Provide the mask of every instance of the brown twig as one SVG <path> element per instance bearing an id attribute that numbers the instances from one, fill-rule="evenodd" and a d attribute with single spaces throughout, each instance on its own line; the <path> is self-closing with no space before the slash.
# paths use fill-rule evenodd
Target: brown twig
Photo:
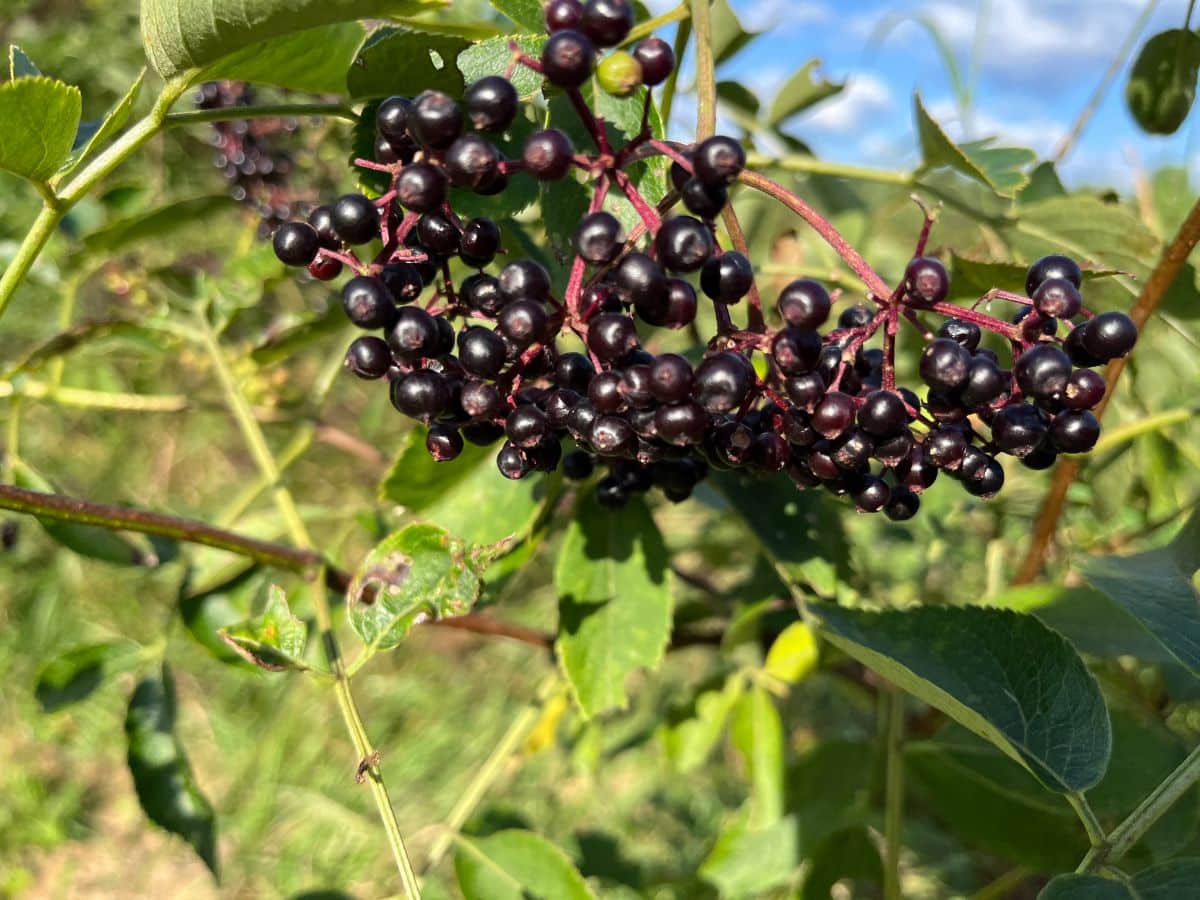
<path id="1" fill-rule="evenodd" d="M 1145 283 L 1128 314 L 1140 331 L 1162 301 L 1187 259 L 1200 241 L 1200 201 L 1196 202 L 1174 238 L 1164 250 L 1159 262 Z M 1068 490 L 1081 469 L 1081 461 L 1071 458 L 1060 463 L 1038 513 L 1030 545 L 1014 580 L 1014 584 L 1026 584 L 1036 579 L 1042 570 L 1064 508 Z M 1107 394 L 1095 411 L 1098 418 L 1103 415 L 1127 362 L 1126 357 L 1110 361 L 1105 371 L 1105 380 L 1108 386 Z"/>

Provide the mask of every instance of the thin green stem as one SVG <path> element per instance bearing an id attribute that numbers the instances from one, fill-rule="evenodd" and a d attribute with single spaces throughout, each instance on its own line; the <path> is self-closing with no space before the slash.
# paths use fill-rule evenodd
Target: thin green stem
<path id="1" fill-rule="evenodd" d="M 1012 895 L 1016 888 L 1029 879 L 1033 872 L 1025 867 L 1017 867 L 1003 874 L 971 895 L 969 900 L 1001 900 Z"/>
<path id="2" fill-rule="evenodd" d="M 912 173 L 880 169 L 834 162 L 803 155 L 788 155 L 780 157 L 774 157 L 763 154 L 753 153 L 748 155 L 747 162 L 748 167 L 756 169 L 773 168 L 808 174 L 825 175 L 903 186 L 915 186 L 915 181 Z"/>
<path id="3" fill-rule="evenodd" d="M 166 116 L 163 125 L 169 127 L 219 121 L 298 116 L 319 116 L 341 118 L 357 122 L 358 116 L 352 108 L 340 103 L 314 103 L 285 103 L 223 108 L 190 110 L 171 113 Z"/>
<path id="4" fill-rule="evenodd" d="M 885 847 L 884 872 L 884 900 L 902 900 L 900 876 L 900 857 L 902 845 L 902 832 L 904 797 L 903 743 L 905 722 L 904 713 L 904 694 L 893 686 L 887 693 L 888 713 L 886 748 Z"/>
<path id="5" fill-rule="evenodd" d="M 323 575 L 313 583 L 312 599 L 316 626 L 330 671 L 333 676 L 338 705 L 359 757 L 358 779 L 366 777 L 400 875 L 405 894 L 411 900 L 420 900 L 420 889 L 379 767 L 378 754 L 370 740 L 353 696 L 333 626 L 332 616 Z M 206 320 L 200 317 L 201 339 L 211 358 L 228 406 L 262 475 L 273 486 L 276 505 L 287 526 L 293 540 L 301 549 L 314 546 L 290 492 L 281 482 L 280 468 L 250 407 L 238 386 L 214 332 Z"/>
<path id="6" fill-rule="evenodd" d="M 1105 833 L 1098 819 L 1084 795 L 1079 792 L 1067 793 L 1066 798 L 1084 826 L 1091 844 L 1095 846 L 1102 844 L 1105 840 Z"/>
<path id="7" fill-rule="evenodd" d="M 669 129 L 670 118 L 677 90 L 679 74 L 692 32 L 692 23 L 690 17 L 681 22 L 677 30 L 673 49 L 676 63 L 664 86 L 660 102 L 661 118 L 665 129 Z"/>
<path id="8" fill-rule="evenodd" d="M 65 213 L 64 209 L 44 206 L 34 221 L 21 243 L 14 257 L 0 278 L 0 317 L 4 314 L 13 295 L 44 248 Z"/>
<path id="9" fill-rule="evenodd" d="M 1162 815 L 1200 780 L 1200 746 L 1198 746 L 1135 810 L 1102 841 L 1094 844 L 1078 868 L 1078 872 L 1094 872 L 1120 861 L 1127 852 L 1134 846 Z"/>
<path id="10" fill-rule="evenodd" d="M 182 395 L 147 395 L 119 392 L 99 391 L 55 385 L 40 381 L 22 379 L 18 382 L 0 382 L 0 399 L 17 396 L 49 401 L 62 406 L 91 409 L 132 412 L 177 412 L 188 408 L 188 398 Z"/>
<path id="11" fill-rule="evenodd" d="M 692 15 L 691 19 L 695 33 L 696 71 L 696 82 L 698 99 L 697 142 L 702 140 L 716 133 L 716 96 L 715 65 L 712 46 L 710 0 L 691 0 Z"/>
<path id="12" fill-rule="evenodd" d="M 1193 419 L 1198 411 L 1198 407 L 1184 407 L 1165 411 L 1138 421 L 1107 431 L 1093 449 L 1094 454 L 1099 454 L 1146 434 L 1160 431 Z"/>
<path id="13" fill-rule="evenodd" d="M 680 22 L 689 18 L 691 14 L 688 2 L 684 0 L 679 5 L 668 11 L 645 21 L 633 27 L 621 45 L 627 45 L 653 34 L 658 30 L 674 22 Z"/>

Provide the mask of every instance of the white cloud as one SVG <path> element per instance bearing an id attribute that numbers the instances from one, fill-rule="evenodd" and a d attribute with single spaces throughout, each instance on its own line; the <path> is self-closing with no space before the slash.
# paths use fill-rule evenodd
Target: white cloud
<path id="1" fill-rule="evenodd" d="M 810 0 L 754 0 L 748 3 L 734 2 L 734 7 L 744 27 L 752 31 L 785 31 L 812 25 L 826 24 L 832 20 L 834 14 L 828 5 Z"/>
<path id="2" fill-rule="evenodd" d="M 866 129 L 872 119 L 886 112 L 893 105 L 893 95 L 887 84 L 876 75 L 869 73 L 850 75 L 845 89 L 838 95 L 823 102 L 810 113 L 803 114 L 799 131 L 806 133 L 811 130 L 828 134 L 850 135 Z"/>

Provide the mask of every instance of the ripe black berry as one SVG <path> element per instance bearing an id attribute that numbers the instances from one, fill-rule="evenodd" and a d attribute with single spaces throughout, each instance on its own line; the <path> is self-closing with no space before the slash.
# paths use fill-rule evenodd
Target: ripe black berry
<path id="1" fill-rule="evenodd" d="M 797 375 L 812 371 L 818 363 L 822 349 L 821 339 L 818 333 L 813 330 L 788 327 L 780 330 L 771 343 L 771 358 L 784 375 Z"/>
<path id="2" fill-rule="evenodd" d="M 1082 306 L 1082 300 L 1078 288 L 1065 278 L 1046 278 L 1032 294 L 1034 306 L 1041 315 L 1051 318 L 1069 319 L 1078 314 Z"/>
<path id="3" fill-rule="evenodd" d="M 620 291 L 639 308 L 639 313 L 651 313 L 650 318 L 655 318 L 654 313 L 665 316 L 667 312 L 668 298 L 668 280 L 660 265 L 644 253 L 634 251 L 626 255 L 617 267 L 614 274 L 614 281 Z"/>
<path id="4" fill-rule="evenodd" d="M 868 394 L 857 414 L 857 420 L 860 427 L 869 434 L 881 437 L 889 437 L 906 430 L 908 422 L 908 414 L 904 402 L 899 395 L 891 391 L 877 390 Z"/>
<path id="5" fill-rule="evenodd" d="M 587 392 L 588 399 L 596 410 L 601 413 L 615 413 L 624 411 L 628 405 L 625 397 L 622 392 L 622 373 L 615 371 L 600 372 L 592 379 Z"/>
<path id="6" fill-rule="evenodd" d="M 392 403 L 400 412 L 422 421 L 427 422 L 439 415 L 449 403 L 451 395 L 448 383 L 442 375 L 429 369 L 420 369 L 399 377 L 392 381 L 390 393 Z"/>
<path id="7" fill-rule="evenodd" d="M 551 285 L 550 276 L 546 269 L 534 260 L 528 259 L 518 259 L 505 266 L 499 277 L 499 292 L 506 302 L 524 299 L 543 301 L 549 297 Z"/>
<path id="8" fill-rule="evenodd" d="M 694 290 L 688 282 L 675 278 L 669 278 L 667 282 L 667 292 L 668 302 L 665 316 L 661 324 L 666 327 L 676 329 L 684 327 L 692 323 L 695 319 L 698 307 L 697 298 Z"/>
<path id="9" fill-rule="evenodd" d="M 631 317 L 619 314 L 602 314 L 593 318 L 589 324 L 587 336 L 588 347 L 598 358 L 604 361 L 616 360 L 637 347 L 639 340 L 635 323 Z"/>
<path id="10" fill-rule="evenodd" d="M 393 145 L 398 146 L 403 144 L 410 140 L 410 134 L 408 129 L 410 116 L 413 106 L 412 102 L 409 98 L 400 96 L 392 96 L 383 101 L 378 108 L 376 115 L 376 127 L 379 135 Z"/>
<path id="11" fill-rule="evenodd" d="M 457 254 L 460 249 L 461 236 L 458 228 L 448 215 L 440 210 L 434 210 L 421 216 L 415 229 L 421 244 L 426 250 L 443 256 Z"/>
<path id="12" fill-rule="evenodd" d="M 727 412 L 739 408 L 748 395 L 754 383 L 754 371 L 748 360 L 740 354 L 729 351 L 723 351 L 708 356 L 695 371 L 693 393 L 697 401 L 709 412 L 716 413 Z"/>
<path id="13" fill-rule="evenodd" d="M 839 329 L 845 329 L 862 328 L 868 325 L 872 320 L 874 315 L 870 308 L 861 304 L 856 304 L 844 310 L 839 316 L 837 324 Z"/>
<path id="14" fill-rule="evenodd" d="M 387 338 L 392 351 L 399 357 L 412 361 L 431 356 L 441 342 L 440 330 L 434 317 L 420 307 L 406 306 L 398 309 L 395 315 L 395 322 L 388 332 Z"/>
<path id="15" fill-rule="evenodd" d="M 349 319 L 357 326 L 366 329 L 382 329 L 390 327 L 395 320 L 397 310 L 390 292 L 380 279 L 369 276 L 356 276 L 345 284 L 342 291 L 342 299 L 343 307 Z"/>
<path id="16" fill-rule="evenodd" d="M 714 245 L 711 230 L 700 221 L 691 217 L 679 215 L 666 220 L 661 226 L 655 239 L 655 246 L 659 259 L 667 269 L 679 272 L 693 272 L 699 270 L 713 253 Z"/>
<path id="17" fill-rule="evenodd" d="M 636 437 L 631 425 L 626 419 L 613 415 L 600 415 L 592 424 L 588 440 L 594 449 L 601 455 L 616 456 L 624 454 L 634 442 Z"/>
<path id="18" fill-rule="evenodd" d="M 354 340 L 348 349 L 345 360 L 346 367 L 355 375 L 364 379 L 377 379 L 387 374 L 392 363 L 391 353 L 385 341 L 375 336 L 362 336 Z"/>
<path id="19" fill-rule="evenodd" d="M 526 170 L 540 180 L 558 180 L 565 176 L 570 168 L 574 153 L 571 141 L 565 133 L 555 127 L 535 132 L 528 137 L 523 148 L 522 157 Z"/>
<path id="20" fill-rule="evenodd" d="M 940 390 L 953 390 L 965 382 L 968 376 L 971 359 L 970 353 L 954 340 L 947 338 L 937 338 L 927 345 L 921 356 L 919 367 L 921 377 L 930 387 Z"/>
<path id="21" fill-rule="evenodd" d="M 402 206 L 414 212 L 424 213 L 440 208 L 447 196 L 447 177 L 441 169 L 427 162 L 419 162 L 406 167 L 400 174 L 397 180 L 397 199 Z"/>
<path id="22" fill-rule="evenodd" d="M 725 184 L 708 185 L 696 178 L 688 178 L 679 189 L 682 201 L 689 212 L 707 221 L 713 220 L 724 208 L 728 201 L 728 192 Z"/>
<path id="23" fill-rule="evenodd" d="M 1087 327 L 1091 322 L 1086 322 L 1073 328 L 1067 334 L 1063 345 L 1064 349 L 1074 364 L 1081 367 L 1093 367 L 1101 365 L 1105 361 L 1089 353 L 1083 345 L 1083 339 L 1087 332 Z"/>
<path id="24" fill-rule="evenodd" d="M 524 404 L 517 407 L 508 414 L 505 423 L 505 431 L 510 441 L 518 447 L 525 448 L 531 447 L 539 443 L 548 434 L 548 424 L 544 413 L 533 404 Z"/>
<path id="25" fill-rule="evenodd" d="M 886 482 L 874 475 L 865 475 L 856 490 L 852 492 L 852 496 L 858 510 L 862 512 L 877 512 L 887 506 L 891 498 L 891 491 Z"/>
<path id="26" fill-rule="evenodd" d="M 518 96 L 516 90 L 508 79 L 493 74 L 476 81 L 467 88 L 465 99 L 467 115 L 475 129 L 490 132 L 503 132 L 512 124 L 518 109 Z"/>
<path id="27" fill-rule="evenodd" d="M 506 441 L 499 452 L 496 459 L 498 469 L 503 476 L 511 480 L 518 480 L 525 477 L 532 470 L 532 466 L 520 448 L 511 443 Z"/>
<path id="28" fill-rule="evenodd" d="M 1103 362 L 1124 356 L 1135 346 L 1138 336 L 1137 327 L 1131 319 L 1123 313 L 1113 311 L 1100 314 L 1083 326 L 1082 342 L 1083 348 L 1087 353 Z"/>
<path id="29" fill-rule="evenodd" d="M 379 213 L 374 203 L 362 194 L 348 194 L 339 198 L 334 204 L 330 213 L 330 222 L 337 236 L 346 243 L 357 245 L 366 243 L 379 237 L 380 231 L 380 222 Z"/>
<path id="30" fill-rule="evenodd" d="M 826 439 L 835 439 L 851 426 L 855 418 L 855 404 L 852 397 L 839 391 L 830 391 L 819 401 L 812 414 L 811 421 L 812 427 Z"/>
<path id="31" fill-rule="evenodd" d="M 652 389 L 650 364 L 638 363 L 627 366 L 621 374 L 619 381 L 619 391 L 622 397 L 635 409 L 643 409 L 651 407 L 655 404 L 655 399 Z"/>
<path id="32" fill-rule="evenodd" d="M 955 318 L 950 318 L 943 323 L 937 333 L 939 337 L 948 338 L 955 341 L 969 351 L 973 352 L 978 348 L 981 338 L 981 328 L 974 323 Z"/>
<path id="33" fill-rule="evenodd" d="M 830 295 L 822 285 L 812 279 L 800 279 L 792 282 L 785 287 L 781 293 L 777 304 L 780 315 L 788 325 L 803 329 L 815 329 L 827 321 L 832 305 Z"/>
<path id="34" fill-rule="evenodd" d="M 910 300 L 919 305 L 930 306 L 946 299 L 949 292 L 949 277 L 943 264 L 934 257 L 919 257 L 910 261 L 906 269 L 905 284 Z"/>
<path id="35" fill-rule="evenodd" d="M 548 323 L 548 317 L 543 306 L 538 300 L 522 299 L 506 304 L 498 314 L 497 323 L 499 331 L 519 348 L 524 348 L 537 341 L 542 340 L 545 336 Z"/>
<path id="36" fill-rule="evenodd" d="M 1023 393 L 1034 398 L 1047 399 L 1065 389 L 1072 370 L 1071 361 L 1065 352 L 1050 344 L 1039 344 L 1025 351 L 1019 358 L 1014 367 L 1014 374 Z"/>
<path id="37" fill-rule="evenodd" d="M 596 487 L 596 500 L 602 506 L 609 509 L 619 509 L 628 503 L 630 496 L 620 479 L 615 476 L 611 475 L 600 480 Z"/>
<path id="38" fill-rule="evenodd" d="M 329 281 L 335 279 L 341 272 L 343 268 L 342 262 L 319 253 L 307 267 L 307 271 L 314 278 L 321 281 Z"/>
<path id="39" fill-rule="evenodd" d="M 742 254 L 736 251 L 727 251 L 716 257 L 710 258 L 702 267 L 700 280 L 702 289 L 709 298 L 725 304 L 735 304 L 748 293 L 753 283 L 753 271 L 750 261 Z"/>
<path id="40" fill-rule="evenodd" d="M 884 509 L 885 514 L 891 521 L 900 522 L 912 519 L 920 509 L 920 499 L 917 494 L 905 488 L 894 488 L 891 493 L 891 499 Z"/>
<path id="41" fill-rule="evenodd" d="M 1082 280 L 1082 273 L 1077 263 L 1073 260 L 1067 257 L 1059 255 L 1050 255 L 1040 259 L 1032 265 L 1028 271 L 1025 286 L 1026 294 L 1032 297 L 1040 285 L 1048 279 L 1055 278 L 1065 279 L 1077 289 L 1081 288 Z"/>
<path id="42" fill-rule="evenodd" d="M 985 466 L 972 477 L 963 479 L 963 484 L 968 493 L 981 499 L 989 499 L 995 496 L 1003 486 L 1005 479 L 1004 470 L 997 460 L 985 457 L 987 461 Z"/>
<path id="43" fill-rule="evenodd" d="M 1089 369 L 1080 369 L 1073 372 L 1063 393 L 1063 403 L 1067 408 L 1080 410 L 1092 409 L 1100 403 L 1106 391 L 1106 384 L 1103 376 Z"/>
<path id="44" fill-rule="evenodd" d="M 690 395 L 694 382 L 694 373 L 691 366 L 685 358 L 676 354 L 667 353 L 658 356 L 650 366 L 650 389 L 656 399 L 664 403 L 675 403 L 682 402 Z"/>
<path id="45" fill-rule="evenodd" d="M 463 115 L 458 103 L 445 93 L 428 89 L 416 97 L 408 117 L 409 131 L 418 142 L 427 147 L 435 149 L 447 149 L 462 132 L 463 122 Z"/>
<path id="46" fill-rule="evenodd" d="M 628 0 L 588 0 L 583 7 L 581 26 L 583 31 L 599 47 L 613 47 L 622 42 L 628 34 L 634 23 L 634 10 Z"/>
<path id="47" fill-rule="evenodd" d="M 620 251 L 624 240 L 622 226 L 614 216 L 604 210 L 585 215 L 574 232 L 573 241 L 577 254 L 586 261 L 595 265 L 610 263 Z"/>
<path id="48" fill-rule="evenodd" d="M 703 438 L 708 425 L 708 416 L 705 410 L 699 403 L 689 400 L 682 402 L 663 405 L 656 409 L 654 419 L 656 432 L 659 438 L 674 446 L 683 446 L 699 443 Z"/>
<path id="49" fill-rule="evenodd" d="M 595 57 L 595 46 L 586 35 L 572 29 L 564 29 L 553 32 L 544 48 L 541 59 L 544 73 L 549 81 L 556 86 L 567 88 L 580 87 L 591 75 Z"/>
<path id="50" fill-rule="evenodd" d="M 960 398 L 965 405 L 973 407 L 989 405 L 1006 394 L 1009 389 L 1011 382 L 1010 376 L 988 357 L 981 354 L 972 358 L 967 379 L 960 389 Z"/>
<path id="51" fill-rule="evenodd" d="M 1049 429 L 1049 420 L 1045 413 L 1033 405 L 1024 403 L 1015 403 L 998 411 L 992 421 L 992 429 L 993 441 L 997 448 L 1020 458 L 1031 454 L 1045 437 Z"/>
<path id="52" fill-rule="evenodd" d="M 1054 447 L 1062 453 L 1082 453 L 1090 451 L 1095 445 L 1099 437 L 1101 428 L 1099 422 L 1093 413 L 1087 410 L 1064 412 L 1055 417 L 1050 433 Z"/>
<path id="53" fill-rule="evenodd" d="M 501 236 L 499 228 L 493 220 L 485 218 L 475 218 L 468 221 L 462 228 L 460 254 L 462 261 L 470 266 L 481 268 L 491 263 L 500 248 Z"/>
<path id="54" fill-rule="evenodd" d="M 560 355 L 556 363 L 554 376 L 555 382 L 560 388 L 569 389 L 580 393 L 586 392 L 591 379 L 595 374 L 595 370 L 588 357 L 580 353 L 568 352 Z"/>
<path id="55" fill-rule="evenodd" d="M 302 222 L 285 222 L 278 227 L 273 238 L 273 246 L 275 254 L 280 261 L 290 266 L 308 266 L 314 259 L 320 247 L 319 239 L 316 230 L 309 224 Z"/>
<path id="56" fill-rule="evenodd" d="M 477 190 L 491 183 L 498 173 L 501 160 L 500 153 L 491 142 L 476 134 L 466 134 L 455 140 L 446 153 L 445 160 L 446 172 L 452 185 Z"/>
<path id="57" fill-rule="evenodd" d="M 671 46 L 659 37 L 648 37 L 638 42 L 633 49 L 633 55 L 641 65 L 644 83 L 649 86 L 655 86 L 665 81 L 675 67 L 675 57 Z"/>
<path id="58" fill-rule="evenodd" d="M 419 297 L 424 287 L 424 283 L 416 266 L 405 262 L 395 262 L 387 265 L 381 270 L 379 278 L 388 289 L 394 301 L 399 304 L 409 303 Z"/>
<path id="59" fill-rule="evenodd" d="M 464 412 L 471 417 L 477 419 L 494 419 L 506 413 L 506 405 L 502 394 L 497 386 L 487 382 L 469 380 L 464 383 L 460 393 L 459 402 Z"/>
<path id="60" fill-rule="evenodd" d="M 505 362 L 506 352 L 504 341 L 492 331 L 481 326 L 470 326 L 458 335 L 459 361 L 465 371 L 482 378 L 495 378 L 500 372 Z"/>
<path id="61" fill-rule="evenodd" d="M 578 28 L 582 20 L 583 10 L 583 4 L 578 0 L 552 0 L 545 6 L 544 17 L 547 32 L 551 34 L 561 30 Z"/>
<path id="62" fill-rule="evenodd" d="M 714 185 L 720 184 L 727 185 L 733 182 L 745 167 L 746 159 L 745 152 L 740 143 L 731 138 L 717 135 L 707 138 L 696 147 L 692 160 L 695 176 L 707 184 Z"/>
<path id="63" fill-rule="evenodd" d="M 454 460 L 461 454 L 464 446 L 464 441 L 457 429 L 443 425 L 432 425 L 429 430 L 426 437 L 426 448 L 430 455 L 435 461 L 442 462 Z"/>
<path id="64" fill-rule="evenodd" d="M 334 227 L 332 212 L 332 207 L 327 205 L 320 205 L 313 209 L 308 218 L 308 223 L 316 230 L 321 248 L 329 249 L 337 249 L 341 243 L 341 239 Z"/>

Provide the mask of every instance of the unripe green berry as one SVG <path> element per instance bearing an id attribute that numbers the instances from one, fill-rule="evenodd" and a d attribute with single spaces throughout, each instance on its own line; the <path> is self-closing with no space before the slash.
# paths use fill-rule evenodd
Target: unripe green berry
<path id="1" fill-rule="evenodd" d="M 633 93 L 643 82 L 643 75 L 641 65 L 631 53 L 622 50 L 611 53 L 600 62 L 596 72 L 599 84 L 604 91 L 614 96 L 625 97 Z"/>

